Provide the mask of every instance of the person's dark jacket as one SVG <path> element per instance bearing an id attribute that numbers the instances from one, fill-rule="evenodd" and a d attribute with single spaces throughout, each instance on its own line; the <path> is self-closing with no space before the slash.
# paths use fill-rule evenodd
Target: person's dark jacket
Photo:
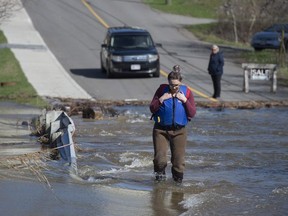
<path id="1" fill-rule="evenodd" d="M 210 75 L 221 75 L 223 74 L 224 58 L 222 53 L 219 52 L 215 54 L 212 53 L 210 56 L 210 58 L 208 66 L 208 71 Z"/>

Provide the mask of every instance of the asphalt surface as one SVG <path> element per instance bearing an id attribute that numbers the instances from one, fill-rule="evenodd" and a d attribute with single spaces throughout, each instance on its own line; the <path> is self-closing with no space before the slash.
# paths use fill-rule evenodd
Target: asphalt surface
<path id="1" fill-rule="evenodd" d="M 3 23 L 1 27 L 8 41 L 8 47 L 10 47 L 15 56 L 18 60 L 28 80 L 36 90 L 39 96 L 46 97 L 76 98 L 87 99 L 92 97 L 70 77 L 56 58 L 46 45 L 38 31 L 35 30 L 34 26 L 25 9 L 20 10 L 15 12 L 11 19 Z"/>
<path id="2" fill-rule="evenodd" d="M 8 40 L 7 46 L 13 51 L 29 81 L 35 89 L 40 97 L 47 97 L 96 100 L 97 98 L 106 99 L 100 97 L 102 86 L 97 89 L 97 85 L 94 86 L 95 92 L 88 92 L 84 82 L 75 81 L 75 77 L 72 78 L 71 74 L 62 65 L 49 48 L 42 38 L 40 34 L 35 28 L 25 8 L 15 12 L 14 16 L 8 21 L 2 24 L 1 28 Z M 270 92 L 270 81 L 250 81 L 250 93 L 243 93 L 243 71 L 241 64 L 232 62 L 226 59 L 222 84 L 222 90 L 221 101 L 229 102 L 246 101 L 283 101 L 287 100 L 288 94 L 288 87 L 277 86 L 277 93 Z M 201 59 L 196 60 L 200 65 L 193 65 L 195 72 L 194 74 L 185 74 L 184 78 L 186 82 L 193 90 L 196 101 L 212 101 L 209 97 L 212 93 L 212 83 L 209 76 L 204 72 L 203 65 L 206 67 L 209 54 L 207 50 L 206 56 Z M 175 27 L 186 34 L 189 34 L 181 29 L 181 25 L 194 23 L 207 22 L 211 20 L 197 19 L 174 15 L 161 14 L 163 20 L 170 24 L 172 23 Z M 127 88 L 127 83 L 130 80 L 119 80 L 117 83 L 117 90 L 121 93 L 121 88 Z M 219 46 L 224 53 L 227 57 L 237 51 L 232 48 Z M 190 34 L 188 39 L 195 40 L 193 48 L 196 54 L 198 49 L 202 49 L 196 45 L 201 43 Z M 152 95 L 145 91 L 145 96 L 137 99 L 151 99 Z M 98 84 L 109 85 L 113 88 L 105 79 L 101 78 Z M 166 78 L 163 77 L 155 83 L 155 87 L 160 82 L 165 82 Z M 189 63 L 189 58 L 185 59 L 185 56 L 181 56 L 183 62 Z M 145 89 L 151 89 L 145 85 L 146 79 L 141 85 Z M 138 83 L 134 87 L 141 87 Z M 154 92 L 155 88 L 149 91 Z M 210 44 L 205 45 L 209 48 Z M 169 58 L 165 61 L 169 62 Z"/>

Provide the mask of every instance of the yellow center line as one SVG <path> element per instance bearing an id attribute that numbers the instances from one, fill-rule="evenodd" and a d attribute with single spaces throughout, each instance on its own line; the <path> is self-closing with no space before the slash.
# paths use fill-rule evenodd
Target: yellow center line
<path id="1" fill-rule="evenodd" d="M 187 85 L 188 88 L 193 92 L 198 95 L 211 101 L 216 102 L 219 100 L 212 98 L 205 94 Z M 161 70 L 160 69 L 160 73 L 165 77 L 168 77 L 168 75 L 165 71 Z"/>
<path id="2" fill-rule="evenodd" d="M 82 2 L 87 8 L 91 13 L 91 14 L 95 16 L 98 21 L 106 28 L 109 28 L 109 25 L 97 14 L 86 0 L 81 0 Z M 188 87 L 189 89 L 196 94 L 211 101 L 216 102 L 219 100 L 212 98 L 205 94 L 189 86 Z M 169 76 L 168 75 L 165 71 L 161 70 L 160 69 L 160 73 L 165 77 Z"/>
<path id="3" fill-rule="evenodd" d="M 214 98 L 212 98 L 205 94 L 189 86 L 187 87 L 193 92 L 202 97 L 214 102 L 217 102 L 218 100 Z"/>
<path id="4" fill-rule="evenodd" d="M 105 28 L 109 28 L 109 25 L 97 14 L 86 0 L 81 0 L 82 2 L 87 8 L 96 18 Z"/>

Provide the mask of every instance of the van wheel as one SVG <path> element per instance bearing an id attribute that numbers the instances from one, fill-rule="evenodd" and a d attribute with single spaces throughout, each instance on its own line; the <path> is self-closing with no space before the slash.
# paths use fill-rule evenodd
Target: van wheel
<path id="1" fill-rule="evenodd" d="M 106 74 L 107 78 L 113 78 L 114 76 L 113 72 L 112 74 L 110 69 L 109 67 L 106 71 Z"/>
<path id="2" fill-rule="evenodd" d="M 103 73 L 107 72 L 106 71 L 103 65 L 102 60 L 101 61 L 101 72 Z"/>
<path id="3" fill-rule="evenodd" d="M 160 71 L 158 69 L 153 75 L 153 77 L 160 77 Z"/>

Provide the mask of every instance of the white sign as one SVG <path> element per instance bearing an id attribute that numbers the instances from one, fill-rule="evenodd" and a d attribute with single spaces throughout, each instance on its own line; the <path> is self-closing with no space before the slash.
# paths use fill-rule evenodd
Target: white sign
<path id="1" fill-rule="evenodd" d="M 131 70 L 140 70 L 141 68 L 142 67 L 138 64 L 132 64 L 131 66 Z"/>
<path id="2" fill-rule="evenodd" d="M 254 68 L 250 70 L 250 79 L 253 80 L 268 80 L 270 79 L 270 75 L 271 71 L 270 69 L 258 68 Z"/>

